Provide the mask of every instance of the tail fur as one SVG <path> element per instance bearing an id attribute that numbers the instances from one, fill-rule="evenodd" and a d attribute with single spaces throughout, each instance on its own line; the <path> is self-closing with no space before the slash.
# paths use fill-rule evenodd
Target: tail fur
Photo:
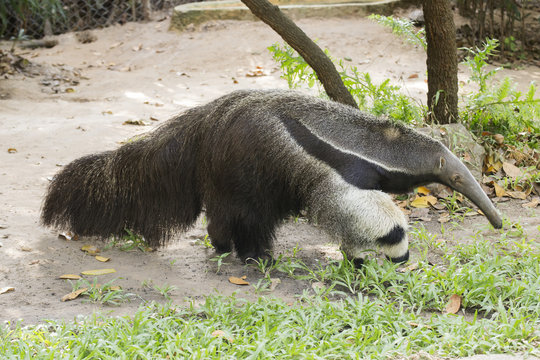
<path id="1" fill-rule="evenodd" d="M 163 245 L 176 230 L 183 230 L 192 225 L 201 211 L 202 203 L 196 174 L 197 152 L 197 136 L 193 123 L 180 117 L 171 121 L 146 137 L 124 145 L 115 151 L 110 151 L 88 156 L 75 160 L 58 173 L 50 185 L 43 205 L 41 220 L 44 225 L 70 229 L 80 235 L 106 238 L 112 235 L 122 235 L 126 228 L 144 236 L 150 246 L 158 247 Z"/>

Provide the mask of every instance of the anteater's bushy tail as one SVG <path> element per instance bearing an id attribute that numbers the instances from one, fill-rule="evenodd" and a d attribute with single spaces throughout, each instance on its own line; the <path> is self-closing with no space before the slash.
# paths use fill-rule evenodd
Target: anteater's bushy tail
<path id="1" fill-rule="evenodd" d="M 156 131 L 143 138 L 124 145 L 116 150 L 83 157 L 72 162 L 56 175 L 49 187 L 42 209 L 41 222 L 45 225 L 69 229 L 77 234 L 85 236 L 97 236 L 103 238 L 124 233 L 124 229 L 129 229 L 145 237 L 150 246 L 157 247 L 163 245 L 176 230 L 183 230 L 192 225 L 201 211 L 202 203 L 197 176 L 198 138 L 195 126 L 187 114 L 170 121 Z"/>

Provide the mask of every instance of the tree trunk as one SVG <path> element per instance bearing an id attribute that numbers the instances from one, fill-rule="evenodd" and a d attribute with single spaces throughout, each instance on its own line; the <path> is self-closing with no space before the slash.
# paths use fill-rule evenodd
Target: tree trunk
<path id="1" fill-rule="evenodd" d="M 348 90 L 344 85 L 339 74 L 331 60 L 325 54 L 296 24 L 281 12 L 278 6 L 273 5 L 266 0 L 241 0 L 251 11 L 256 16 L 271 27 L 293 48 L 297 51 L 312 68 L 321 82 L 328 96 L 335 101 L 355 107 L 359 107 Z"/>
<path id="2" fill-rule="evenodd" d="M 424 0 L 423 5 L 423 9 L 425 20 L 427 47 L 428 96 L 428 107 L 431 111 L 429 120 L 443 124 L 456 122 L 458 118 L 458 95 L 456 34 L 450 0 Z"/>

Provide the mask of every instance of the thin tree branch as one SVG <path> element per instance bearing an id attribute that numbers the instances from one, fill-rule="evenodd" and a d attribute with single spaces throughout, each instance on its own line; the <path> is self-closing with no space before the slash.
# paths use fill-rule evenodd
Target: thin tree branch
<path id="1" fill-rule="evenodd" d="M 278 6 L 273 5 L 266 0 L 241 0 L 251 11 L 256 16 L 275 30 L 291 47 L 295 49 L 314 70 L 323 86 L 328 96 L 335 101 L 355 107 L 358 107 L 353 97 L 343 83 L 339 74 L 331 60 L 326 55 L 294 22 L 281 12 Z"/>

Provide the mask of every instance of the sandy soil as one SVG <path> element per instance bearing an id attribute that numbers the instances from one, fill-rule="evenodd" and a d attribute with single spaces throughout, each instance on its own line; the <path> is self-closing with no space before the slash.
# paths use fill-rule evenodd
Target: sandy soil
<path id="1" fill-rule="evenodd" d="M 144 286 L 145 281 L 160 286 L 171 285 L 177 288 L 170 294 L 174 303 L 182 304 L 191 299 L 198 301 L 212 293 L 231 294 L 235 292 L 250 299 L 257 295 L 253 287 L 239 287 L 228 282 L 228 277 L 245 275 L 253 285 L 263 276 L 257 269 L 245 266 L 232 257 L 216 275 L 215 253 L 193 242 L 206 234 L 202 220 L 168 247 L 154 252 L 107 250 L 102 254 L 112 259 L 107 263 L 100 263 L 79 249 L 88 243 L 103 248 L 104 243 L 90 239 L 68 241 L 58 238 L 58 231 L 39 226 L 40 205 L 50 178 L 65 164 L 82 155 L 118 147 L 120 142 L 155 127 L 174 114 L 194 105 L 203 103 L 235 89 L 248 88 L 285 88 L 286 84 L 266 48 L 280 39 L 265 24 L 252 22 L 221 22 L 205 25 L 196 31 L 179 34 L 167 30 L 168 20 L 143 24 L 132 23 L 93 32 L 99 40 L 88 44 L 79 44 L 72 34 L 58 36 L 59 45 L 53 48 L 19 52 L 32 61 L 45 66 L 44 75 L 32 77 L 18 75 L 0 81 L 0 264 L 0 288 L 11 286 L 15 291 L 0 295 L 0 320 L 21 320 L 32 323 L 48 318 L 72 318 L 77 315 L 100 311 L 117 315 L 132 312 L 144 300 L 166 301 L 159 292 Z M 362 71 L 369 71 L 376 81 L 388 77 L 411 95 L 423 100 L 426 92 L 425 75 L 425 57 L 424 52 L 406 45 L 387 31 L 366 19 L 307 19 L 298 22 L 303 29 L 336 57 L 346 57 Z M 117 308 L 89 303 L 80 299 L 61 303 L 60 298 L 72 290 L 70 284 L 58 279 L 59 275 L 97 268 L 115 268 L 117 273 L 100 277 L 100 283 L 116 278 L 115 283 L 139 297 Z M 275 253 L 290 253 L 297 244 L 301 249 L 299 257 L 309 264 L 339 255 L 336 245 L 319 229 L 301 221 L 287 223 L 279 230 Z M 500 209 L 510 218 L 521 223 L 529 237 L 539 239 L 540 209 L 523 210 L 517 200 L 499 204 Z M 476 231 L 486 232 L 487 222 L 482 216 L 466 219 L 462 227 L 444 236 L 451 241 L 468 241 Z M 283 277 L 273 294 L 288 299 L 311 287 L 309 283 Z M 522 68 L 516 71 L 504 71 L 524 84 L 533 79 L 540 80 L 540 68 Z M 122 125 L 126 120 L 143 120 L 148 126 Z M 424 224 L 436 233 L 440 225 L 434 220 Z M 261 69 L 264 76 L 251 77 L 246 75 Z M 55 80 L 59 68 L 67 80 Z M 73 76 L 73 68 L 82 76 Z"/>

